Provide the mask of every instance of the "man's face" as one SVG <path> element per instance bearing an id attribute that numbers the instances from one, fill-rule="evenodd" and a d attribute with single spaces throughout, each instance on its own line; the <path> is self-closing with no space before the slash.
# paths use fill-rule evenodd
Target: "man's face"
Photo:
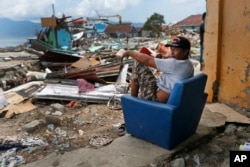
<path id="1" fill-rule="evenodd" d="M 189 58 L 188 57 L 188 49 L 184 49 L 179 47 L 174 47 L 172 46 L 170 47 L 171 51 L 171 56 L 176 59 L 181 60 Z"/>

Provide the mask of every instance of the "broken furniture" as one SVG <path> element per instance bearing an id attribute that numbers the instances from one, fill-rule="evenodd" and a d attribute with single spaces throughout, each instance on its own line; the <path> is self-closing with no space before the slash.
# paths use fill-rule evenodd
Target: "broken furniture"
<path id="1" fill-rule="evenodd" d="M 190 78 L 183 80 L 179 81 L 175 84 L 172 92 L 167 103 L 161 103 L 153 101 L 143 99 L 131 96 L 127 94 L 121 96 L 121 100 L 125 123 L 127 133 L 131 134 L 133 136 L 140 138 L 167 149 L 172 149 L 192 135 L 195 134 L 197 128 L 202 114 L 203 109 L 206 103 L 207 95 L 204 91 L 207 79 L 207 74 L 199 73 Z"/>

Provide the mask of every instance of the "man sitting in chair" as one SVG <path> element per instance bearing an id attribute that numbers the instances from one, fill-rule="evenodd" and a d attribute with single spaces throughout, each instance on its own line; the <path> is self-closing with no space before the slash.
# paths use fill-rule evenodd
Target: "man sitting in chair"
<path id="1" fill-rule="evenodd" d="M 191 61 L 189 59 L 190 48 L 191 46 L 190 41 L 186 38 L 179 36 L 173 39 L 171 43 L 164 45 L 171 48 L 171 54 L 170 58 L 162 59 L 154 57 L 135 51 L 127 50 L 122 54 L 122 58 L 127 57 L 131 57 L 136 60 L 134 64 L 132 72 L 131 85 L 131 95 L 136 97 L 140 96 L 141 98 L 156 101 L 163 103 L 166 103 L 175 83 L 177 81 L 191 77 L 194 75 L 194 68 Z M 151 69 L 151 67 L 158 70 L 161 73 L 159 77 L 155 77 Z"/>

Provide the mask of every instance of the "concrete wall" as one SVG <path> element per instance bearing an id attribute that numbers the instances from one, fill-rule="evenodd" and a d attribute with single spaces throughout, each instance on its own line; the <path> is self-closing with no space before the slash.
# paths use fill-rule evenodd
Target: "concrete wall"
<path id="1" fill-rule="evenodd" d="M 207 15 L 205 23 L 204 56 L 204 65 L 203 72 L 208 74 L 208 80 L 206 90 L 209 94 L 207 102 L 216 102 L 214 101 L 222 102 L 229 105 L 229 106 L 240 107 L 250 110 L 250 0 L 207 0 Z"/>

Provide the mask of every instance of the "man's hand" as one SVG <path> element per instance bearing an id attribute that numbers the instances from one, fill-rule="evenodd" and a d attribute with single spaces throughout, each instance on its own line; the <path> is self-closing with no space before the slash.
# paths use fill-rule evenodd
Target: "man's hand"
<path id="1" fill-rule="evenodd" d="M 124 49 L 120 49 L 116 54 L 116 56 L 121 58 L 123 57 L 125 56 L 123 56 L 126 51 Z"/>
<path id="2" fill-rule="evenodd" d="M 127 57 L 126 53 L 125 55 L 126 51 L 127 50 L 121 49 L 116 53 L 116 56 L 120 58 L 122 63 L 125 56 L 126 57 Z"/>

